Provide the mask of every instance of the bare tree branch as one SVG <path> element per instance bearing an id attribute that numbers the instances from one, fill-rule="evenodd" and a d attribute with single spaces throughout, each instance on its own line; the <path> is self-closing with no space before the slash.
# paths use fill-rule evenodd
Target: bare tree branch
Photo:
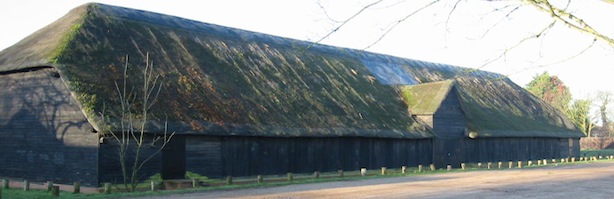
<path id="1" fill-rule="evenodd" d="M 371 44 L 364 48 L 362 49 L 364 50 L 368 49 L 376 44 L 381 41 L 381 40 L 401 23 L 403 22 L 412 16 L 429 7 L 442 0 L 435 0 L 431 2 L 430 3 L 407 15 L 403 18 L 395 22 L 395 23 L 392 27 L 388 28 L 386 32 L 385 32 L 377 39 Z"/>
<path id="2" fill-rule="evenodd" d="M 476 68 L 469 69 L 464 73 L 457 75 L 457 77 L 467 75 L 471 73 L 476 72 L 491 64 L 496 61 L 506 57 L 508 52 L 509 52 L 526 42 L 533 39 L 538 38 L 541 36 L 550 29 L 556 24 L 556 21 L 554 21 L 548 25 L 539 32 L 531 35 L 522 39 L 514 45 L 505 49 L 502 53 L 495 57 L 491 59 L 486 61 L 485 63 L 480 66 Z"/>
<path id="3" fill-rule="evenodd" d="M 345 25 L 366 10 L 370 7 L 382 2 L 384 0 L 378 0 L 378 1 L 371 3 L 364 7 L 349 18 L 345 20 L 338 26 L 331 31 L 323 37 L 314 43 L 319 43 L 330 36 L 331 35 L 336 32 Z"/>
<path id="4" fill-rule="evenodd" d="M 118 157 L 122 173 L 125 188 L 130 191 L 134 191 L 139 182 L 141 168 L 150 160 L 159 153 L 170 141 L 175 132 L 168 134 L 167 124 L 165 121 L 163 138 L 153 136 L 150 141 L 146 134 L 150 132 L 146 128 L 149 118 L 148 114 L 153 104 L 155 104 L 160 93 L 162 85 L 158 81 L 160 75 L 154 75 L 153 64 L 147 52 L 145 66 L 142 72 L 142 83 L 140 93 L 134 93 L 134 88 L 128 90 L 128 56 L 125 57 L 125 62 L 123 76 L 123 83 L 120 87 L 119 83 L 115 82 L 116 91 L 118 96 L 119 104 L 119 129 L 112 127 L 118 124 L 110 124 L 111 129 L 105 129 L 101 136 L 104 140 L 105 136 L 111 137 L 117 143 L 118 153 Z M 145 150 L 150 147 L 154 147 L 151 153 L 143 154 Z M 104 113 L 103 109 L 101 116 L 106 124 Z M 155 146 L 156 141 L 162 143 L 160 147 Z M 141 104 L 135 103 L 138 97 Z"/>
<path id="5" fill-rule="evenodd" d="M 562 63 L 566 62 L 578 57 L 586 52 L 593 47 L 597 40 L 595 38 L 592 43 L 588 45 L 588 46 L 577 53 L 569 57 L 557 61 L 544 64 L 540 64 L 534 65 L 536 66 L 522 68 L 521 70 L 506 74 L 504 75 L 507 77 L 527 71 L 531 69 L 534 69 L 546 67 Z"/>
<path id="6" fill-rule="evenodd" d="M 329 15 L 327 10 L 324 6 L 323 4 L 322 6 L 321 0 L 318 0 L 317 3 L 320 8 L 324 13 L 324 14 L 326 17 L 327 18 L 334 23 L 342 23 L 343 21 L 336 20 Z"/>
<path id="7" fill-rule="evenodd" d="M 446 31 L 449 32 L 449 30 L 448 25 L 451 17 L 456 10 L 456 9 L 458 5 L 461 1 L 462 0 L 457 0 L 453 7 L 448 14 L 445 24 L 447 25 L 445 25 L 446 27 Z"/>
<path id="8" fill-rule="evenodd" d="M 490 31 L 494 29 L 502 23 L 505 19 L 509 19 L 512 14 L 519 10 L 520 6 L 515 6 L 517 7 L 512 8 L 507 14 L 498 21 L 488 28 L 486 30 L 482 35 L 480 38 L 481 39 L 486 37 L 490 32 Z"/>
<path id="9" fill-rule="evenodd" d="M 598 31 L 593 28 L 586 22 L 582 19 L 564 9 L 561 9 L 554 6 L 547 0 L 524 0 L 522 1 L 534 7 L 543 12 L 550 14 L 552 18 L 561 22 L 571 28 L 579 31 L 593 36 L 600 40 L 604 41 L 610 45 L 614 47 L 614 38 L 612 38 L 602 34 Z M 604 2 L 608 3 L 612 2 L 612 0 L 604 0 Z"/>

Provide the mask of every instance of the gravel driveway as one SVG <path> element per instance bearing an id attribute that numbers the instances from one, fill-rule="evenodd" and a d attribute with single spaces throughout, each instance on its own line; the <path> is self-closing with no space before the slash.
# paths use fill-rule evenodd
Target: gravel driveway
<path id="1" fill-rule="evenodd" d="M 535 168 L 514 169 L 464 172 L 456 172 L 439 174 L 362 180 L 292 185 L 268 188 L 259 188 L 182 194 L 153 198 L 169 198 L 190 199 L 213 198 L 362 198 L 614 198 L 614 162 L 609 161 L 583 164 L 572 164 Z"/>

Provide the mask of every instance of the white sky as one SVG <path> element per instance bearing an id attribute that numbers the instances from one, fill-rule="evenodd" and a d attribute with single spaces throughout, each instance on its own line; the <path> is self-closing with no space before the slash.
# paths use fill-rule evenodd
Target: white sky
<path id="1" fill-rule="evenodd" d="M 385 38 L 367 50 L 396 56 L 473 68 L 480 67 L 523 38 L 542 29 L 549 23 L 549 17 L 527 6 L 506 18 L 495 28 L 489 28 L 507 14 L 502 11 L 491 11 L 511 1 L 496 2 L 482 1 L 462 1 L 448 20 L 450 9 L 455 1 L 443 1 L 413 16 L 399 25 Z M 330 18 L 326 17 L 316 0 L 221 0 L 217 1 L 101 0 L 100 3 L 152 11 L 215 24 L 303 40 L 317 41 L 337 25 L 330 19 L 345 20 L 373 0 L 342 1 L 320 0 Z M 557 62 L 571 58 L 591 43 L 592 38 L 560 26 L 555 26 L 543 39 L 533 40 L 507 53 L 504 58 L 482 68 L 506 75 L 522 87 L 536 74 L 545 71 L 562 79 L 570 88 L 575 98 L 585 98 L 600 90 L 614 92 L 614 48 L 599 41 L 584 54 L 561 63 Z M 80 0 L 48 1 L 19 0 L 2 0 L 0 4 L 0 49 L 7 48 L 33 32 L 56 20 L 73 8 L 88 2 Z M 396 21 L 426 4 L 428 0 L 388 0 L 367 10 L 321 43 L 336 46 L 363 49 L 372 43 Z M 606 20 L 614 18 L 614 5 L 603 3 L 597 0 L 574 1 L 570 9 L 593 25 L 597 29 L 609 35 L 614 36 L 614 26 Z"/>

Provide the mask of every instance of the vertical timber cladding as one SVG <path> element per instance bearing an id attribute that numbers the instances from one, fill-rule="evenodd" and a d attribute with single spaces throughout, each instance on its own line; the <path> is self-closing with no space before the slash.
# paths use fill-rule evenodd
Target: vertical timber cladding
<path id="1" fill-rule="evenodd" d="M 217 178 L 228 176 L 246 176 L 283 174 L 287 172 L 300 173 L 311 173 L 315 171 L 327 172 L 341 169 L 349 171 L 359 169 L 363 167 L 374 169 L 382 167 L 399 168 L 404 165 L 411 166 L 430 163 L 432 146 L 430 139 L 398 139 L 354 137 L 272 137 L 213 136 L 188 136 L 186 140 L 186 170 L 210 177 Z"/>
<path id="2" fill-rule="evenodd" d="M 108 182 L 113 183 L 123 183 L 123 177 L 119 151 L 121 144 L 121 140 L 117 140 L 109 136 L 100 145 L 98 158 L 99 180 L 98 178 L 99 184 Z M 143 146 L 140 151 L 139 161 L 149 158 L 143 166 L 138 171 L 138 176 L 139 180 L 144 180 L 154 175 L 159 174 L 164 170 L 162 169 L 163 163 L 163 151 L 158 151 L 163 144 L 159 140 L 154 143 L 151 142 L 156 139 L 150 134 L 146 134 Z M 125 156 L 126 167 L 128 174 L 131 172 L 131 167 L 136 159 L 136 145 L 132 141 Z"/>
<path id="3" fill-rule="evenodd" d="M 526 138 L 492 137 L 494 138 L 478 138 L 472 139 L 468 138 L 458 139 L 437 139 L 433 141 L 434 145 L 433 149 L 434 153 L 433 159 L 434 163 L 440 167 L 450 164 L 454 166 L 462 162 L 476 162 L 521 161 L 573 157 L 567 154 L 573 153 L 578 154 L 579 150 L 577 145 L 578 139 L 558 138 L 540 138 L 542 137 Z M 453 152 L 456 152 L 459 157 L 451 157 L 446 155 L 449 152 L 451 156 Z M 457 151 L 446 151 L 446 149 L 461 150 Z"/>
<path id="4" fill-rule="evenodd" d="M 56 70 L 51 68 L 38 68 L 30 71 L 18 72 L 7 74 L 0 74 L 0 127 L 0 176 L 22 178 L 37 181 L 45 181 L 49 180 L 60 183 L 71 183 L 79 181 L 84 185 L 97 186 L 98 138 L 97 133 L 92 133 L 93 128 L 87 121 L 78 104 L 72 96 Z"/>
<path id="5" fill-rule="evenodd" d="M 185 163 L 186 171 L 197 173 L 204 176 L 215 178 L 219 178 L 223 176 L 223 166 L 221 148 L 221 142 L 222 138 L 218 136 L 185 136 Z"/>
<path id="6" fill-rule="evenodd" d="M 177 135 L 172 137 L 165 146 L 162 151 L 162 166 L 161 177 L 164 179 L 184 179 L 186 171 L 186 141 L 185 136 L 181 136 Z"/>
<path id="7" fill-rule="evenodd" d="M 450 91 L 441 103 L 439 107 L 433 116 L 432 123 L 433 131 L 436 133 L 437 137 L 433 142 L 433 163 L 439 167 L 443 167 L 448 164 L 455 165 L 459 165 L 463 162 L 467 162 L 467 153 L 471 151 L 466 147 L 467 141 L 464 135 L 465 134 L 466 122 L 465 115 L 461 108 L 456 89 L 451 89 Z"/>
<path id="8" fill-rule="evenodd" d="M 562 139 L 558 138 L 540 138 L 542 137 L 525 138 L 493 137 L 495 138 L 487 138 L 465 139 L 466 142 L 464 146 L 467 147 L 468 152 L 467 157 L 467 162 L 475 162 L 479 161 L 484 162 L 490 161 L 494 162 L 503 161 L 519 161 L 536 160 L 557 158 L 566 158 L 568 152 L 562 153 L 569 150 L 569 146 L 566 138 Z"/>
<path id="9" fill-rule="evenodd" d="M 559 144 L 558 148 L 559 152 L 560 150 L 561 158 L 572 157 L 576 157 L 576 158 L 580 156 L 579 138 L 560 138 L 559 140 Z"/>

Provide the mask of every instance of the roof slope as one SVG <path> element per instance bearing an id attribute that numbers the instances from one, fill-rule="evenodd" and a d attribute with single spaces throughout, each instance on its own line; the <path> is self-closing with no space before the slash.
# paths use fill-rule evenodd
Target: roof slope
<path id="1" fill-rule="evenodd" d="M 139 73 L 147 53 L 151 54 L 158 74 L 162 77 L 163 89 L 154 108 L 150 114 L 152 119 L 151 130 L 162 128 L 161 121 L 168 120 L 170 129 L 179 133 L 202 133 L 226 135 L 287 136 L 354 136 L 416 138 L 427 138 L 432 136 L 430 132 L 411 118 L 404 103 L 394 88 L 377 82 L 359 60 L 336 48 L 287 39 L 208 24 L 150 12 L 97 4 L 87 4 L 73 10 L 66 16 L 0 53 L 0 70 L 6 72 L 44 65 L 51 65 L 57 69 L 93 123 L 99 123 L 98 113 L 104 112 L 111 121 L 118 119 L 118 105 L 114 82 L 121 82 L 125 55 L 130 57 L 128 74 L 131 85 L 136 86 L 142 81 Z M 50 44 L 42 47 L 35 45 L 42 42 Z M 54 33 L 59 34 L 52 37 L 46 36 Z"/>
<path id="2" fill-rule="evenodd" d="M 482 137 L 583 137 L 582 133 L 574 127 L 571 121 L 558 110 L 527 92 L 513 83 L 508 79 L 492 78 L 458 77 L 455 81 L 449 80 L 400 87 L 404 99 L 409 105 L 412 114 L 421 114 L 432 115 L 436 112 L 451 89 L 456 89 L 459 97 L 459 101 L 466 118 L 467 133 L 473 132 Z"/>
<path id="3" fill-rule="evenodd" d="M 453 86 L 454 84 L 454 80 L 446 80 L 442 81 L 420 84 L 411 86 L 402 86 L 400 87 L 404 100 L 408 103 L 410 110 L 412 114 L 423 115 L 431 115 L 435 113 L 439 108 L 441 104 Z"/>
<path id="4" fill-rule="evenodd" d="M 162 77 L 163 89 L 150 115 L 152 131 L 163 128 L 162 121 L 169 121 L 169 129 L 179 133 L 199 133 L 227 135 L 284 136 L 354 136 L 412 138 L 433 137 L 429 130 L 411 118 L 398 85 L 412 85 L 458 78 L 467 78 L 457 80 L 467 104 L 465 109 L 475 111 L 470 122 L 472 128 L 493 136 L 524 130 L 519 135 L 531 136 L 532 131 L 518 127 L 526 121 L 519 119 L 533 113 L 540 123 L 561 118 L 557 112 L 539 112 L 550 108 L 536 99 L 530 99 L 527 104 L 514 105 L 508 95 L 524 99 L 532 97 L 525 90 L 498 74 L 446 65 L 401 58 L 356 50 L 333 47 L 246 31 L 149 12 L 99 4 L 86 4 L 73 10 L 57 21 L 29 36 L 13 46 L 0 52 L 0 74 L 18 71 L 40 66 L 50 66 L 56 68 L 94 125 L 101 125 L 97 114 L 104 111 L 106 117 L 112 120 L 118 118 L 118 105 L 114 82 L 121 82 L 125 55 L 130 57 L 129 84 L 138 86 L 142 80 L 140 73 L 147 53 L 151 54 L 157 72 Z M 481 120 L 491 114 L 508 115 L 519 112 L 513 123 L 495 120 L 483 125 Z M 566 128 L 567 122 L 551 123 L 558 128 Z M 500 88 L 505 88 L 481 94 L 482 89 Z M 480 82 L 492 79 L 504 79 L 495 83 Z M 425 110 L 432 110 L 434 105 L 425 105 Z"/>
<path id="5" fill-rule="evenodd" d="M 578 138 L 584 136 L 563 113 L 534 96 L 508 79 L 484 79 L 464 77 L 456 80 L 461 105 L 466 115 L 468 130 L 476 132 L 482 137 L 528 137 L 532 136 L 547 137 L 573 137 Z"/>

